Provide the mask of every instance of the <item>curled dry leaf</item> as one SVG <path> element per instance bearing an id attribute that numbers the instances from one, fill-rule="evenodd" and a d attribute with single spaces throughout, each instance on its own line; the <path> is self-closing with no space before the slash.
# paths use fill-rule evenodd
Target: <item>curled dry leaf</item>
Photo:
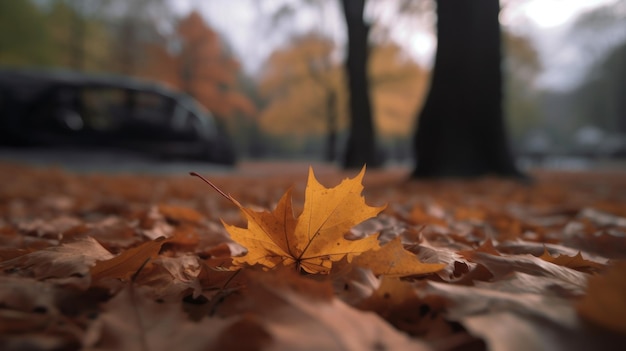
<path id="1" fill-rule="evenodd" d="M 103 247 L 93 238 L 88 237 L 77 241 L 48 248 L 21 256 L 1 263 L 0 267 L 4 269 L 10 269 L 25 270 L 30 273 L 36 278 L 40 279 L 51 278 L 65 278 L 74 275 L 86 275 L 89 271 L 90 267 L 98 261 L 104 261 L 113 258 L 113 255 Z"/>
<path id="2" fill-rule="evenodd" d="M 579 271 L 588 272 L 592 272 L 597 271 L 605 267 L 605 265 L 583 258 L 582 253 L 579 251 L 575 256 L 570 256 L 563 254 L 556 256 L 552 256 L 546 248 L 543 253 L 539 258 L 552 263 L 574 269 Z"/>
<path id="3" fill-rule="evenodd" d="M 196 256 L 187 254 L 176 257 L 159 256 L 151 262 L 152 264 L 141 271 L 134 280 L 135 284 L 145 287 L 149 287 L 150 296 L 165 301 L 174 301 L 191 294 L 192 298 L 196 298 L 201 295 L 203 288 L 200 282 L 199 278 L 202 268 Z"/>
<path id="4" fill-rule="evenodd" d="M 463 254 L 470 260 L 483 265 L 493 274 L 496 279 L 500 279 L 503 277 L 516 271 L 534 275 L 549 277 L 555 280 L 555 282 L 563 282 L 569 286 L 577 286 L 581 289 L 585 288 L 588 275 L 570 268 L 545 261 L 533 255 L 493 255 L 481 252 L 467 252 Z"/>

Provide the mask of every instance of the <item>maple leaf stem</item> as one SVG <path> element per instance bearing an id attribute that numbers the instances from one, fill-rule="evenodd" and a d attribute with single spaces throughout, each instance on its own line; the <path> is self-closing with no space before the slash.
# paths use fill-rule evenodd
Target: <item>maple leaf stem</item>
<path id="1" fill-rule="evenodd" d="M 225 193 L 210 181 L 201 175 L 195 172 L 190 172 L 189 174 L 192 176 L 198 177 L 199 178 L 210 186 L 215 190 L 221 195 L 227 199 L 232 202 L 233 200 L 229 195 Z"/>
<path id="2" fill-rule="evenodd" d="M 221 289 L 224 290 L 226 289 L 231 282 L 241 271 L 241 269 L 235 271 L 235 273 L 230 277 L 228 279 L 223 285 Z"/>
<path id="3" fill-rule="evenodd" d="M 137 270 L 132 276 L 131 278 L 131 282 L 134 283 L 136 280 L 138 276 L 143 269 L 150 260 L 152 258 L 148 257 L 141 265 Z"/>

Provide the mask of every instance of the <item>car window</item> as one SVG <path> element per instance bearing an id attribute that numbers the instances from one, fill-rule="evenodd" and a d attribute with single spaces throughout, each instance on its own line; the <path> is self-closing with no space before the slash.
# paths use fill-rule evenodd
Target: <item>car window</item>
<path id="1" fill-rule="evenodd" d="M 166 125 L 170 123 L 174 106 L 173 100 L 167 97 L 154 93 L 137 91 L 133 93 L 134 102 L 133 111 L 133 117 L 138 120 L 152 124 Z"/>
<path id="2" fill-rule="evenodd" d="M 83 122 L 91 129 L 99 131 L 109 131 L 119 128 L 128 114 L 125 91 L 121 89 L 109 88 L 84 88 L 81 90 L 82 112 Z"/>

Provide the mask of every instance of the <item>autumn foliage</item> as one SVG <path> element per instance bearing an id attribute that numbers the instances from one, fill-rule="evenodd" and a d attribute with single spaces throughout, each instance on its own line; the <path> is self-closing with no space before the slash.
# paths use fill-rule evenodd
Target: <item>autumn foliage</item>
<path id="1" fill-rule="evenodd" d="M 210 28 L 198 12 L 194 11 L 178 23 L 176 35 L 180 47 L 173 49 L 163 45 L 154 44 L 150 45 L 150 55 L 147 68 L 142 73 L 146 77 L 166 83 L 191 95 L 208 109 L 219 116 L 226 118 L 238 114 L 253 116 L 256 111 L 255 106 L 241 90 L 239 85 L 240 65 L 226 48 L 222 39 L 217 32 Z"/>
<path id="2" fill-rule="evenodd" d="M 328 131 L 328 119 L 331 114 L 335 116 L 335 128 L 345 130 L 348 122 L 348 92 L 343 65 L 336 58 L 338 49 L 335 43 L 328 38 L 313 33 L 295 37 L 286 46 L 279 48 L 270 55 L 266 61 L 258 83 L 259 94 L 267 101 L 260 113 L 259 121 L 264 131 L 274 135 L 293 135 L 322 134 Z M 415 113 L 420 106 L 426 91 L 428 74 L 425 69 L 411 60 L 396 43 L 385 43 L 372 46 L 369 71 L 375 123 L 382 137 L 407 137 L 410 131 L 407 127 L 413 124 Z"/>
<path id="3" fill-rule="evenodd" d="M 297 349 L 344 350 L 390 349 L 415 350 L 489 349 L 494 350 L 553 349 L 614 349 L 626 339 L 624 298 L 626 206 L 624 177 L 610 174 L 583 175 L 540 173 L 532 186 L 500 180 L 405 182 L 406 173 L 395 170 L 342 175 L 327 166 L 315 166 L 306 178 L 306 168 L 277 165 L 242 165 L 236 175 L 204 175 L 222 194 L 189 177 L 74 174 L 56 170 L 0 165 L 0 181 L 10 185 L 0 188 L 0 345 L 3 350 L 39 349 L 218 350 Z"/>

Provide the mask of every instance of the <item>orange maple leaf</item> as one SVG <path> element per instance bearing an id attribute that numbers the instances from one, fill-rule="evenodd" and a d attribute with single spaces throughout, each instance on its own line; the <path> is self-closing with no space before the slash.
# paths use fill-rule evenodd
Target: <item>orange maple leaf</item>
<path id="1" fill-rule="evenodd" d="M 234 241 L 247 248 L 247 254 L 233 259 L 235 265 L 252 264 L 260 264 L 270 269 L 280 264 L 293 265 L 309 273 L 328 273 L 333 263 L 346 257 L 348 261 L 365 251 L 380 248 L 376 235 L 357 240 L 348 240 L 343 237 L 353 226 L 380 213 L 385 207 L 371 207 L 366 204 L 361 193 L 363 189 L 362 181 L 365 171 L 365 166 L 355 178 L 345 179 L 335 188 L 326 188 L 317 181 L 311 167 L 305 193 L 305 201 L 302 213 L 295 219 L 291 199 L 291 190 L 287 191 L 279 201 L 274 211 L 258 212 L 244 207 L 230 195 L 226 195 L 205 179 L 204 180 L 239 207 L 248 221 L 247 229 L 223 223 Z"/>
<path id="2" fill-rule="evenodd" d="M 447 265 L 438 263 L 424 263 L 419 260 L 416 255 L 405 249 L 401 243 L 401 239 L 399 236 L 394 239 L 383 246 L 380 250 L 370 251 L 358 256 L 355 260 L 355 264 L 363 267 L 371 269 L 374 274 L 378 275 L 393 276 L 398 277 L 414 275 L 420 275 L 432 273 L 442 270 Z"/>

